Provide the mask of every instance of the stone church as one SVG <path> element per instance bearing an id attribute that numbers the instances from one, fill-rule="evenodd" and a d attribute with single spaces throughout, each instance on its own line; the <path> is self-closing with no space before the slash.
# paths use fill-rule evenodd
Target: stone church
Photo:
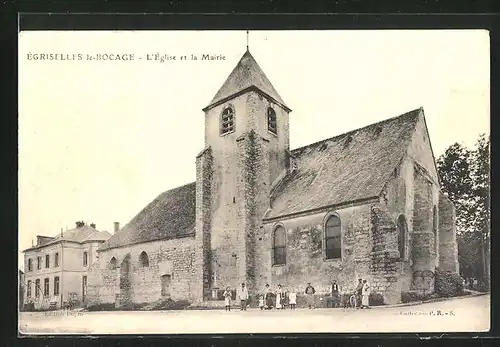
<path id="1" fill-rule="evenodd" d="M 89 274 L 88 295 L 90 301 L 120 305 L 131 303 L 149 303 L 168 298 L 198 302 L 212 300 L 218 291 L 228 286 L 234 289 L 245 281 L 252 296 L 262 291 L 268 282 L 274 289 L 278 284 L 298 289 L 299 294 L 310 281 L 319 293 L 327 293 L 332 280 L 336 280 L 344 292 L 353 291 L 358 278 L 368 279 L 374 292 L 382 294 L 386 304 L 401 302 L 401 292 L 416 291 L 432 292 L 434 271 L 439 268 L 458 272 L 458 258 L 455 228 L 455 213 L 453 205 L 440 189 L 436 165 L 422 108 L 296 149 L 290 150 L 289 117 L 291 110 L 279 95 L 253 57 L 247 50 L 213 99 L 205 108 L 205 146 L 196 158 L 196 181 L 162 193 L 127 224 L 99 247 L 99 256 Z"/>

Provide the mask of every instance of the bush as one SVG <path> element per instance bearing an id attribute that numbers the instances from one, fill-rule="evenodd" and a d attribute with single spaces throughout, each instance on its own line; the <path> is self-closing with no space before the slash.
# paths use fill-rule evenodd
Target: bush
<path id="1" fill-rule="evenodd" d="M 123 311 L 138 311 L 145 307 L 145 306 L 149 304 L 146 303 L 129 303 L 120 307 L 119 309 Z"/>
<path id="2" fill-rule="evenodd" d="M 369 305 L 372 306 L 379 306 L 384 305 L 384 299 L 382 294 L 376 292 L 372 292 L 369 296 Z"/>
<path id="3" fill-rule="evenodd" d="M 35 309 L 34 303 L 30 302 L 32 303 L 28 303 L 24 304 L 23 310 L 29 312 L 34 311 Z"/>
<path id="4" fill-rule="evenodd" d="M 109 311 L 116 310 L 115 305 L 114 303 L 101 303 L 97 304 L 91 305 L 86 308 L 87 311 Z"/>
<path id="5" fill-rule="evenodd" d="M 421 301 L 427 300 L 433 298 L 433 295 L 429 294 L 421 294 L 417 292 L 402 292 L 401 295 L 401 299 L 402 303 L 407 303 Z"/>
<path id="6" fill-rule="evenodd" d="M 490 290 L 489 286 L 485 283 L 482 281 L 481 281 L 472 289 L 474 289 L 480 292 L 489 292 Z"/>
<path id="7" fill-rule="evenodd" d="M 187 300 L 183 300 L 175 301 L 171 299 L 166 299 L 154 305 L 151 309 L 152 310 L 182 310 L 189 306 L 191 304 Z"/>
<path id="8" fill-rule="evenodd" d="M 435 273 L 435 283 L 434 285 L 435 293 L 441 297 L 450 297 L 462 295 L 464 291 L 464 287 L 462 279 L 458 274 L 450 271 L 446 271 L 437 269 Z"/>

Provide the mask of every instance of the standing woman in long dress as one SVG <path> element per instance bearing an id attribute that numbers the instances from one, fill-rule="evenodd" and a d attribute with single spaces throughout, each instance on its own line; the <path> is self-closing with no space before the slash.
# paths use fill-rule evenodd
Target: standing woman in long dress
<path id="1" fill-rule="evenodd" d="M 266 284 L 265 295 L 265 308 L 270 310 L 273 306 L 273 294 L 269 284 Z"/>
<path id="2" fill-rule="evenodd" d="M 278 290 L 276 292 L 276 309 L 281 309 L 282 307 L 282 298 L 283 292 L 281 284 L 278 284 Z"/>
<path id="3" fill-rule="evenodd" d="M 369 301 L 370 287 L 365 279 L 364 281 L 363 279 L 362 296 L 362 304 L 361 308 L 369 308 Z"/>

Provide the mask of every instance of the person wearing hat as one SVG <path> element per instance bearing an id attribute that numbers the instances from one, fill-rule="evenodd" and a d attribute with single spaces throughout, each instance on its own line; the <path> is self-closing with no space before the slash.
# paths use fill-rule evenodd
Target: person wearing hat
<path id="1" fill-rule="evenodd" d="M 331 286 L 331 290 L 332 306 L 335 307 L 339 307 L 340 305 L 340 300 L 339 287 L 336 281 L 337 280 L 334 280 Z"/>
<path id="2" fill-rule="evenodd" d="M 246 289 L 245 283 L 242 283 L 239 292 L 239 296 L 241 305 L 240 310 L 247 310 L 247 301 L 249 297 L 247 287 Z"/>
<path id="3" fill-rule="evenodd" d="M 361 306 L 363 285 L 363 281 L 360 277 L 360 279 L 358 279 L 358 284 L 356 288 L 356 308 L 362 307 Z"/>
<path id="4" fill-rule="evenodd" d="M 308 282 L 305 291 L 307 302 L 309 309 L 315 308 L 314 305 L 314 298 L 315 290 L 313 286 L 312 286 L 310 282 Z"/>

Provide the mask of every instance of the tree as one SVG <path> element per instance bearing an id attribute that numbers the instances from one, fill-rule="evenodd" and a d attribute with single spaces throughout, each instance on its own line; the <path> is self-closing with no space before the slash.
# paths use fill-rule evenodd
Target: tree
<path id="1" fill-rule="evenodd" d="M 485 283 L 489 283 L 489 261 L 490 229 L 490 141 L 483 133 L 478 139 L 473 155 L 472 175 L 474 183 L 473 192 L 474 203 L 475 209 L 473 210 L 475 217 L 473 226 L 476 234 L 476 238 L 479 240 L 483 264 L 482 266 Z"/>
<path id="2" fill-rule="evenodd" d="M 437 163 L 438 171 L 443 191 L 454 204 L 456 209 L 457 221 L 457 233 L 459 235 L 471 230 L 472 224 L 468 213 L 470 208 L 471 200 L 470 196 L 473 190 L 473 182 L 471 176 L 471 151 L 460 144 L 456 143 L 447 148 L 443 155 L 438 158 Z"/>
<path id="3" fill-rule="evenodd" d="M 485 283 L 489 283 L 489 263 L 488 259 L 490 238 L 490 140 L 482 133 L 478 138 L 475 148 L 471 150 L 457 143 L 449 147 L 437 161 L 438 170 L 443 191 L 455 205 L 457 218 L 457 239 L 459 247 L 459 257 L 460 267 L 467 276 L 472 276 L 483 279 Z"/>

